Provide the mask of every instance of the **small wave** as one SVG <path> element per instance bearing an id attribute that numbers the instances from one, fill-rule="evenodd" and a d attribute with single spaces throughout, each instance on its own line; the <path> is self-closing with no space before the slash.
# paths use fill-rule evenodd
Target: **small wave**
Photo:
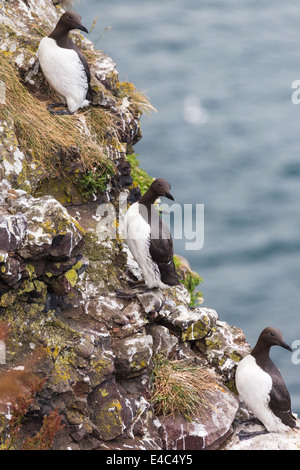
<path id="1" fill-rule="evenodd" d="M 196 126 L 199 126 L 207 123 L 209 119 L 208 113 L 201 103 L 201 102 L 198 96 L 193 94 L 190 94 L 185 97 L 183 104 L 183 118 L 186 122 Z"/>

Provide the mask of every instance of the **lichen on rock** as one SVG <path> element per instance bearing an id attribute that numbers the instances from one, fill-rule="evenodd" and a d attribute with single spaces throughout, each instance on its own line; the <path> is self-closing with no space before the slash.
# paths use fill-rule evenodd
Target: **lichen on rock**
<path id="1" fill-rule="evenodd" d="M 209 363 L 209 348 L 200 354 L 195 344 L 201 340 L 206 341 L 219 327 L 217 313 L 209 308 L 189 308 L 190 295 L 184 286 L 139 294 L 133 299 L 118 298 L 116 291 L 119 287 L 128 288 L 127 257 L 120 240 L 99 240 L 89 224 L 87 228 L 82 227 L 80 217 L 76 221 L 62 205 L 51 196 L 35 198 L 21 190 L 13 190 L 9 182 L 2 180 L 2 229 L 9 232 L 10 248 L 14 249 L 13 254 L 2 249 L 0 263 L 1 320 L 9 325 L 10 329 L 7 345 L 7 368 L 19 364 L 42 344 L 45 355 L 31 370 L 47 378 L 46 386 L 39 394 L 35 407 L 42 416 L 44 405 L 37 403 L 52 403 L 57 406 L 65 424 L 64 433 L 54 443 L 55 448 L 102 448 L 106 442 L 120 446 L 121 436 L 125 446 L 127 437 L 131 444 L 136 436 L 138 447 L 143 446 L 151 434 L 151 447 L 162 449 L 165 445 L 161 437 L 161 430 L 170 431 L 162 418 L 160 427 L 149 399 L 151 392 L 150 375 L 153 355 L 156 350 L 168 350 L 172 356 Z M 135 407 L 131 388 L 138 384 L 138 394 L 143 396 L 143 403 Z M 82 218 L 83 226 L 88 218 Z"/>

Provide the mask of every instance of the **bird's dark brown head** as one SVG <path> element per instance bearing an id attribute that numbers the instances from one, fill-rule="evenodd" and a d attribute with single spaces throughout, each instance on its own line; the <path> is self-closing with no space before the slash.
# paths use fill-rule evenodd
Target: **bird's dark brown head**
<path id="1" fill-rule="evenodd" d="M 158 196 L 161 196 L 166 197 L 169 199 L 174 200 L 174 197 L 170 194 L 171 187 L 170 183 L 166 180 L 162 178 L 158 178 L 160 179 L 157 179 L 152 183 L 150 187 L 154 193 Z"/>
<path id="2" fill-rule="evenodd" d="M 289 345 L 285 342 L 282 333 L 277 328 L 271 327 L 266 327 L 261 333 L 258 339 L 257 344 L 259 344 L 266 347 L 270 347 L 276 345 L 280 346 L 290 351 L 292 351 L 292 350 Z"/>
<path id="3" fill-rule="evenodd" d="M 87 33 L 88 33 L 88 31 L 86 27 L 82 25 L 82 21 L 81 17 L 78 13 L 71 11 L 67 11 L 62 15 L 57 24 L 57 26 L 62 27 L 67 31 L 70 31 L 74 29 L 78 29 Z"/>

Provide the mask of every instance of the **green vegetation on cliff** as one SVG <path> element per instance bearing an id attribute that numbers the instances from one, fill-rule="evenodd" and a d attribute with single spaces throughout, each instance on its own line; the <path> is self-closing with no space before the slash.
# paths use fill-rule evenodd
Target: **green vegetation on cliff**
<path id="1" fill-rule="evenodd" d="M 174 255 L 174 263 L 177 270 L 181 275 L 180 281 L 186 288 L 191 296 L 190 307 L 195 307 L 203 303 L 203 296 L 202 292 L 198 290 L 199 285 L 203 282 L 203 278 L 197 273 L 191 270 L 187 264 L 186 260 L 185 260 L 179 256 Z"/>
<path id="2" fill-rule="evenodd" d="M 133 153 L 134 154 L 127 155 L 127 159 L 129 162 L 131 166 L 131 175 L 135 184 L 137 184 L 140 188 L 142 194 L 144 194 L 152 183 L 154 179 L 154 178 L 150 177 L 144 170 L 140 168 L 137 154 Z"/>

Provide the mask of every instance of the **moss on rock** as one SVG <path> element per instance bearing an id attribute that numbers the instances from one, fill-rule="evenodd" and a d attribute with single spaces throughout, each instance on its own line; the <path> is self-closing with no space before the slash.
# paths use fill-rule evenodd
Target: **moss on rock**
<path id="1" fill-rule="evenodd" d="M 122 408 L 121 404 L 118 399 L 114 399 L 107 402 L 104 406 L 100 408 L 95 418 L 101 437 L 104 441 L 111 440 L 121 435 L 123 431 L 124 427 L 121 414 Z M 106 398 L 108 394 L 105 389 L 102 395 Z"/>
<path id="2" fill-rule="evenodd" d="M 134 154 L 127 155 L 127 159 L 131 165 L 131 175 L 134 181 L 134 184 L 138 185 L 140 189 L 142 194 L 144 194 L 147 190 L 154 180 L 154 178 L 153 178 L 147 174 L 144 170 L 140 168 L 138 159 L 138 155 Z"/>
<path id="3" fill-rule="evenodd" d="M 202 318 L 191 325 L 185 330 L 182 333 L 181 337 L 183 341 L 192 341 L 199 340 L 203 338 L 209 333 L 211 329 L 211 325 L 210 320 L 207 316 L 203 315 Z"/>
<path id="4" fill-rule="evenodd" d="M 100 241 L 95 233 L 87 233 L 85 239 L 84 254 L 89 260 L 89 266 L 87 269 L 86 274 L 91 282 L 97 282 L 102 286 L 104 291 L 115 290 L 118 286 L 122 285 L 122 280 L 124 277 L 124 268 L 126 264 L 126 255 L 122 252 L 120 243 L 116 240 Z"/>
<path id="5" fill-rule="evenodd" d="M 89 363 L 91 368 L 91 370 L 89 373 L 90 382 L 92 387 L 93 388 L 101 384 L 106 380 L 112 376 L 114 371 L 114 363 L 111 357 L 108 357 L 104 355 L 100 355 L 100 357 L 97 355 L 90 359 Z"/>

